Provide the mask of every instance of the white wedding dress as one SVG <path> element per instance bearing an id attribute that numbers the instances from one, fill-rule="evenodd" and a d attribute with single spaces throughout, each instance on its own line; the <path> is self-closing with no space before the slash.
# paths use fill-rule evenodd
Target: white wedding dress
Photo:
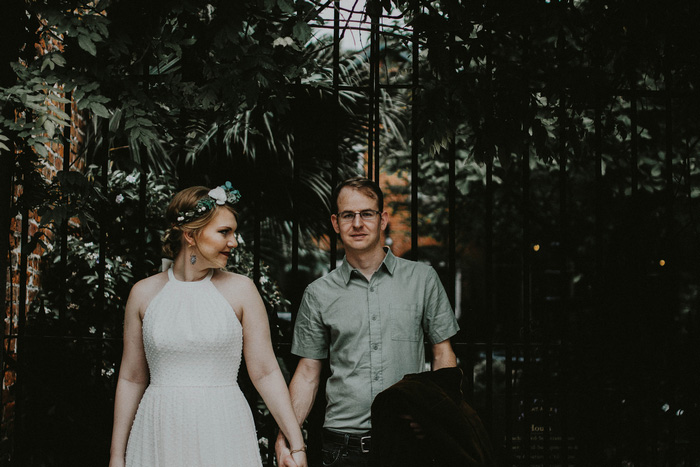
<path id="1" fill-rule="evenodd" d="M 150 373 L 150 382 L 139 405 L 129 438 L 126 455 L 126 467 L 258 467 L 262 466 L 253 418 L 248 404 L 237 383 L 237 378 L 242 352 L 242 326 L 230 305 L 211 282 L 213 270 L 202 281 L 186 282 L 177 280 L 169 268 L 169 281 L 150 303 L 143 318 L 143 340 Z"/>

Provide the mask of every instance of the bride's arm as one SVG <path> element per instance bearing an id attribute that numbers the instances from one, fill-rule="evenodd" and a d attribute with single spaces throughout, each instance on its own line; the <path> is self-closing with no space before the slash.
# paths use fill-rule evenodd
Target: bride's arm
<path id="1" fill-rule="evenodd" d="M 143 344 L 142 331 L 141 306 L 145 292 L 143 284 L 136 284 L 132 289 L 125 308 L 123 351 L 115 398 L 114 418 L 110 456 L 110 467 L 124 466 L 127 440 L 139 403 L 148 383 L 148 371 Z"/>
<path id="2" fill-rule="evenodd" d="M 240 295 L 241 299 L 243 335 L 243 353 L 250 378 L 288 441 L 292 450 L 299 450 L 304 448 L 304 442 L 300 427 L 292 407 L 289 392 L 272 347 L 266 310 L 255 286 L 252 281 L 245 279 Z M 294 456 L 300 467 L 305 464 L 305 456 Z"/>

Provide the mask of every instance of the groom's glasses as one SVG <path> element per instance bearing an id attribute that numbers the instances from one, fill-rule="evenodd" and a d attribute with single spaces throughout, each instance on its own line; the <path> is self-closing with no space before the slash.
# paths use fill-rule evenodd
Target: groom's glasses
<path id="1" fill-rule="evenodd" d="M 369 210 L 355 211 L 346 211 L 340 212 L 337 216 L 339 222 L 345 224 L 352 223 L 358 214 L 363 222 L 374 222 L 381 213 L 380 211 L 367 209 Z"/>

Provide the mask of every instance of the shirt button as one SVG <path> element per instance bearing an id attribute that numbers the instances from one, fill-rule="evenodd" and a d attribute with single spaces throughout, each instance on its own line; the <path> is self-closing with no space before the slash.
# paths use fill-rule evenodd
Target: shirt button
<path id="1" fill-rule="evenodd" d="M 374 292 L 375 291 L 375 287 L 370 287 L 370 292 Z"/>
<path id="2" fill-rule="evenodd" d="M 377 350 L 378 348 L 378 344 L 374 344 L 373 347 L 374 350 Z"/>
<path id="3" fill-rule="evenodd" d="M 373 321 L 376 321 L 377 320 L 377 316 L 375 315 L 373 315 L 372 318 Z"/>
<path id="4" fill-rule="evenodd" d="M 374 380 L 377 381 L 378 381 L 379 377 L 379 375 L 375 375 Z"/>

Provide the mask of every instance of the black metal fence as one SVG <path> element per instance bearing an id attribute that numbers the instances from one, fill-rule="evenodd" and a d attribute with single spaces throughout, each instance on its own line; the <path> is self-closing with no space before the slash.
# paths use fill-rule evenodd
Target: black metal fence
<path id="1" fill-rule="evenodd" d="M 698 322 L 697 173 L 692 90 L 676 91 L 669 83 L 657 89 L 598 90 L 594 101 L 559 100 L 556 108 L 547 109 L 552 122 L 547 141 L 553 152 L 545 155 L 535 142 L 477 164 L 471 151 L 469 122 L 455 122 L 451 139 L 434 156 L 422 149 L 416 108 L 409 109 L 411 143 L 396 152 L 380 116 L 388 92 L 403 92 L 416 98 L 424 90 L 420 68 L 414 65 L 396 81 L 389 81 L 388 59 L 382 44 L 401 33 L 408 63 L 419 64 L 424 41 L 406 26 L 396 29 L 393 18 L 376 10 L 349 24 L 337 2 L 334 23 L 334 93 L 350 89 L 367 96 L 366 175 L 384 183 L 393 172 L 408 174 L 407 202 L 395 206 L 410 218 L 410 258 L 433 262 L 459 315 L 462 329 L 453 342 L 464 374 L 465 397 L 476 408 L 489 431 L 500 466 L 700 466 L 700 413 L 698 391 Z M 56 313 L 62 332 L 45 332 L 39 319 L 26 331 L 28 252 L 21 253 L 19 264 L 9 264 L 9 285 L 16 276 L 21 287 L 5 298 L 9 321 L 3 347 L 3 375 L 15 374 L 13 428 L 2 465 L 91 465 L 107 460 L 115 379 L 104 379 L 105 362 L 118 362 L 120 351 L 119 320 L 102 314 L 109 238 L 104 228 L 98 248 L 95 315 L 69 314 L 70 300 Z M 340 81 L 341 35 L 353 30 L 366 33 L 367 46 L 357 53 L 369 54 L 368 80 L 359 84 Z M 290 246 L 288 296 L 298 297 L 305 284 L 300 281 L 299 236 L 296 222 Z M 262 239 L 259 217 L 253 230 L 254 276 L 259 282 Z M 290 336 L 286 333 L 274 344 L 289 363 Z M 110 164 L 107 144 L 99 161 L 105 187 Z M 67 232 L 56 234 L 61 259 L 68 255 Z M 28 241 L 28 211 L 20 214 L 22 245 Z M 424 233 L 442 240 L 437 247 L 419 247 Z M 334 268 L 337 253 L 335 242 L 329 242 L 328 266 Z M 3 176 L 2 184 L 22 184 Z M 339 154 L 329 154 L 332 164 L 337 164 Z M 331 185 L 337 182 L 337 169 L 332 171 Z M 272 436 L 272 426 L 260 428 Z M 69 315 L 85 322 L 68 322 Z"/>

